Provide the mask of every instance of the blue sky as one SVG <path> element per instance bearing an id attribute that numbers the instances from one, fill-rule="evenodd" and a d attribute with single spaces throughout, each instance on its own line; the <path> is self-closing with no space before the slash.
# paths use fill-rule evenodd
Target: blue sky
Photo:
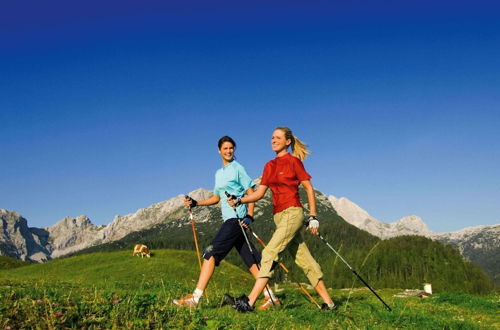
<path id="1" fill-rule="evenodd" d="M 124 1 L 94 2 L 34 1 L 30 4 L 4 3 L 0 12 L 0 208 L 15 210 L 28 219 L 30 226 L 49 226 L 66 216 L 88 215 L 95 224 L 108 224 L 115 215 L 122 215 L 201 187 L 212 189 L 215 171 L 221 164 L 216 148 L 218 137 L 228 134 L 238 142 L 237 157 L 253 178 L 259 176 L 266 161 L 274 157 L 269 144 L 273 127 L 284 125 L 291 127 L 296 135 L 310 145 L 313 154 L 305 163 L 315 187 L 327 195 L 346 196 L 380 220 L 391 222 L 412 213 L 422 217 L 433 231 L 454 231 L 464 227 L 500 223 L 500 153 L 498 131 L 500 123 L 500 5 L 490 2 L 369 2 L 336 3 L 320 1 L 310 5 L 299 2 L 254 2 L 245 5 L 232 2 L 189 2 L 176 3 Z"/>

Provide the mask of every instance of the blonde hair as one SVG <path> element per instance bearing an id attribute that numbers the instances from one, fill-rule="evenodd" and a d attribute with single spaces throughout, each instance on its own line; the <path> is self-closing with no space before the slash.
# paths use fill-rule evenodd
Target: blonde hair
<path id="1" fill-rule="evenodd" d="M 285 139 L 290 139 L 291 141 L 290 148 L 291 146 L 292 153 L 293 155 L 301 160 L 304 160 L 310 153 L 310 152 L 307 145 L 301 141 L 295 136 L 293 134 L 290 128 L 286 127 L 278 127 L 274 130 L 280 130 L 284 132 L 285 134 Z"/>

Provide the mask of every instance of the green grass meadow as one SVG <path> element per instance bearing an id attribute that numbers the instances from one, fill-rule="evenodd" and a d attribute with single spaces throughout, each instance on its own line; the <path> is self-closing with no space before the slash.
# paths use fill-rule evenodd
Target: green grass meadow
<path id="1" fill-rule="evenodd" d="M 372 293 L 365 289 L 337 289 L 329 291 L 340 308 L 334 312 L 319 311 L 293 284 L 280 285 L 280 291 L 276 293 L 285 305 L 272 310 L 241 314 L 230 307 L 222 304 L 222 295 L 227 292 L 236 295 L 249 292 L 253 284 L 250 274 L 231 264 L 224 262 L 216 269 L 207 291 L 208 296 L 198 309 L 183 309 L 172 305 L 171 300 L 192 292 L 200 272 L 195 253 L 191 251 L 167 250 L 155 250 L 151 259 L 132 257 L 132 251 L 94 253 L 56 260 L 41 264 L 22 265 L 15 263 L 16 268 L 10 268 L 9 263 L 1 263 L 4 269 L 0 270 L 0 329 L 132 328 L 213 329 L 371 329 L 500 329 L 500 295 L 494 294 L 479 296 L 462 293 L 439 293 L 425 299 L 415 297 L 397 298 L 392 296 L 403 289 L 385 289 L 377 290 L 384 300 L 394 309 L 388 313 Z M 360 287 L 353 275 L 353 287 Z"/>

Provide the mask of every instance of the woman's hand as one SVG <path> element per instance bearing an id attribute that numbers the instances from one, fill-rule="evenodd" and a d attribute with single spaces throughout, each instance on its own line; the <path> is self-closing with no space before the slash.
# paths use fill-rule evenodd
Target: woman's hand
<path id="1" fill-rule="evenodd" d="M 196 207 L 198 203 L 197 202 L 196 200 L 192 198 L 187 195 L 185 195 L 185 197 L 184 204 L 186 208 L 192 208 Z"/>
<path id="2" fill-rule="evenodd" d="M 244 228 L 248 228 L 253 221 L 254 223 L 254 219 L 253 216 L 252 216 L 248 214 L 242 219 L 241 223 Z"/>
<path id="3" fill-rule="evenodd" d="M 242 204 L 241 199 L 242 198 L 238 198 L 234 195 L 230 195 L 227 191 L 225 193 L 227 197 L 227 201 L 230 206 L 234 208 Z"/>
<path id="4" fill-rule="evenodd" d="M 308 220 L 308 224 L 307 229 L 308 230 L 314 235 L 318 235 L 319 233 L 319 222 L 316 217 L 317 216 L 310 216 Z"/>

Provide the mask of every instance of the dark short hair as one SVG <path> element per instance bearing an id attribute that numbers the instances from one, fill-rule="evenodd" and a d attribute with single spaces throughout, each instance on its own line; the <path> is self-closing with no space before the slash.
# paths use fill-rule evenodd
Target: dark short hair
<path id="1" fill-rule="evenodd" d="M 218 142 L 218 148 L 219 150 L 224 142 L 229 142 L 234 146 L 232 147 L 236 148 L 236 144 L 234 140 L 230 137 L 228 136 L 224 136 L 220 138 Z"/>

